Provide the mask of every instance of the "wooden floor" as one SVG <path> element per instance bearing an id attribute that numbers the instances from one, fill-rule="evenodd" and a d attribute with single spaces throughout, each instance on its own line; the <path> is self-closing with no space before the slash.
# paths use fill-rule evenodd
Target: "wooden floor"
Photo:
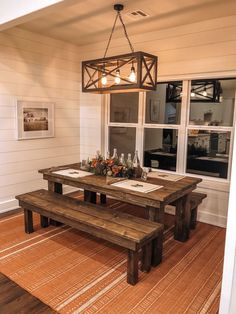
<path id="1" fill-rule="evenodd" d="M 56 312 L 26 291 L 2 274 L 0 274 L 0 313 L 9 314 L 20 314 L 18 313 L 24 314 L 35 313 L 33 314 L 41 313 L 45 314 L 56 313 Z"/>

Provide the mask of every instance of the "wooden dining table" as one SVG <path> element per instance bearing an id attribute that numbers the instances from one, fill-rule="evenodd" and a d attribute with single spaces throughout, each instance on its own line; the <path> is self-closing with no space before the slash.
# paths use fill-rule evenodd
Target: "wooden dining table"
<path id="1" fill-rule="evenodd" d="M 77 178 L 56 173 L 58 171 L 68 169 L 80 170 L 80 163 L 71 164 L 44 169 L 40 169 L 39 172 L 43 174 L 43 179 L 48 181 L 48 190 L 58 193 L 63 194 L 63 185 L 69 185 L 84 190 L 84 200 L 95 203 L 97 193 L 101 194 L 101 202 L 104 203 L 107 195 L 123 202 L 139 205 L 147 208 L 148 212 L 148 220 L 155 221 L 164 224 L 164 210 L 166 205 L 174 203 L 176 208 L 175 213 L 175 218 L 174 239 L 184 242 L 189 238 L 190 230 L 190 195 L 193 190 L 196 189 L 198 183 L 202 181 L 202 179 L 194 177 L 184 176 L 178 181 L 171 181 L 158 178 L 148 178 L 146 182 L 156 185 L 160 185 L 163 187 L 148 193 L 139 192 L 122 188 L 113 185 L 111 184 L 123 179 L 96 175 L 95 174 Z M 142 179 L 134 179 L 139 182 Z"/>

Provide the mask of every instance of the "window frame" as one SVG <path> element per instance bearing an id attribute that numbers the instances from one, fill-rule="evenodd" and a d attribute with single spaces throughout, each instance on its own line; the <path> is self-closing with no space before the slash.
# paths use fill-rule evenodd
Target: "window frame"
<path id="1" fill-rule="evenodd" d="M 177 154 L 176 159 L 176 174 L 187 175 L 194 177 L 201 177 L 201 178 L 209 181 L 228 182 L 230 181 L 230 177 L 232 162 L 232 156 L 235 127 L 236 117 L 236 90 L 235 92 L 234 113 L 232 126 L 213 126 L 193 125 L 189 123 L 191 99 L 190 95 L 191 93 L 191 81 L 198 79 L 194 78 L 189 79 L 181 79 L 183 91 L 181 104 L 180 123 L 178 124 L 157 124 L 145 123 L 146 113 L 146 92 L 139 92 L 138 111 L 138 123 L 120 123 L 110 122 L 110 94 L 104 95 L 105 113 L 104 126 L 105 124 L 104 133 L 103 151 L 105 155 L 108 150 L 109 140 L 109 126 L 126 127 L 135 127 L 136 129 L 135 149 L 138 150 L 141 164 L 143 166 L 144 131 L 145 128 L 168 129 L 174 129 L 178 130 Z M 222 132 L 230 132 L 230 143 L 227 178 L 221 178 L 189 173 L 187 171 L 187 155 L 188 133 L 190 129 L 195 129 Z M 173 171 L 159 169 L 157 170 L 162 172 L 173 173 Z M 236 79 L 235 77 L 215 78 L 218 79 Z M 167 81 L 169 82 L 180 81 L 180 79 L 171 79 Z M 162 84 L 167 82 L 166 80 L 162 81 L 159 81 L 158 84 Z M 201 78 L 202 80 L 209 79 L 209 77 Z M 153 169 L 154 172 L 157 169 Z"/>

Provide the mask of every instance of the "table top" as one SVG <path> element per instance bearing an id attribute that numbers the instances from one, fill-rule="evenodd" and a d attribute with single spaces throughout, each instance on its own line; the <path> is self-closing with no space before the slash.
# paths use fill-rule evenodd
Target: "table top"
<path id="1" fill-rule="evenodd" d="M 199 178 L 186 176 L 177 181 L 170 181 L 157 178 L 148 178 L 146 182 L 163 186 L 162 188 L 146 193 L 129 190 L 111 185 L 125 178 L 118 178 L 92 175 L 83 177 L 75 178 L 55 173 L 55 171 L 66 169 L 75 169 L 79 170 L 80 164 L 76 163 L 77 164 L 72 164 L 44 169 L 40 169 L 38 173 L 42 173 L 44 179 L 53 182 L 72 186 L 108 195 L 126 202 L 140 204 L 147 206 L 160 206 L 160 204 L 165 205 L 172 202 L 189 193 L 196 188 L 197 184 L 203 180 Z M 134 179 L 140 182 L 144 182 L 140 179 Z"/>

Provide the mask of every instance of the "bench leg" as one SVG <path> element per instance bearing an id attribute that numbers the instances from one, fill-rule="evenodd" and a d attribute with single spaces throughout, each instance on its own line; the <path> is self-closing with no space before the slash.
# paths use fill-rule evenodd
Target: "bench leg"
<path id="1" fill-rule="evenodd" d="M 144 272 L 149 272 L 151 268 L 152 249 L 152 242 L 150 242 L 142 248 L 142 259 L 141 270 Z"/>
<path id="2" fill-rule="evenodd" d="M 54 182 L 50 181 L 48 181 L 48 190 L 59 194 L 63 194 L 63 188 L 61 183 Z M 54 226 L 58 227 L 56 226 L 60 226 L 63 224 L 52 219 L 51 218 L 49 219 L 50 225 Z"/>
<path id="3" fill-rule="evenodd" d="M 106 195 L 104 194 L 100 194 L 100 203 L 102 204 L 106 204 Z"/>
<path id="4" fill-rule="evenodd" d="M 196 207 L 192 209 L 191 212 L 190 227 L 190 229 L 194 229 L 196 228 L 197 220 L 197 211 L 198 207 Z"/>
<path id="5" fill-rule="evenodd" d="M 33 220 L 32 211 L 25 209 L 24 210 L 24 214 L 25 228 L 25 232 L 29 234 L 33 232 L 34 231 L 33 226 Z"/>
<path id="6" fill-rule="evenodd" d="M 48 217 L 47 217 L 40 215 L 40 223 L 42 228 L 45 228 L 49 226 L 49 222 Z"/>
<path id="7" fill-rule="evenodd" d="M 93 192 L 88 190 L 84 190 L 84 201 L 96 204 L 96 192 Z"/>
<path id="8" fill-rule="evenodd" d="M 128 254 L 127 269 L 127 283 L 132 284 L 130 285 L 135 285 L 138 281 L 138 251 L 136 251 L 128 250 Z"/>
<path id="9" fill-rule="evenodd" d="M 156 239 L 152 240 L 152 259 L 151 263 L 153 267 L 155 267 L 161 263 L 162 261 L 163 242 L 163 232 L 161 232 Z"/>

